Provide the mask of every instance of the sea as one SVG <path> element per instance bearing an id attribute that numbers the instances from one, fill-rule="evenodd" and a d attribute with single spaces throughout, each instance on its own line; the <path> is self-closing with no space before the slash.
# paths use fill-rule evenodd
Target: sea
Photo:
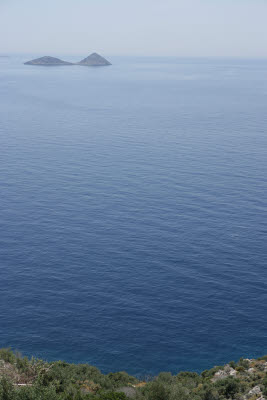
<path id="1" fill-rule="evenodd" d="M 105 373 L 123 370 L 138 376 L 152 376 L 162 371 L 178 372 L 188 370 L 196 372 L 234 360 L 263 356 L 267 351 L 267 59 L 129 57 L 107 57 L 114 65 L 100 68 L 76 66 L 48 67 L 24 66 L 24 62 L 38 56 L 19 54 L 0 58 L 0 347 L 10 347 L 29 357 L 92 364 Z M 79 61 L 84 55 L 59 58 Z"/>

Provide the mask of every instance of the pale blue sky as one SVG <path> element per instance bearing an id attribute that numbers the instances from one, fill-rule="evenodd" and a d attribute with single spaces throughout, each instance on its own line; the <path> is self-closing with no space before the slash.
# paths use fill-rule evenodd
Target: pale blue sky
<path id="1" fill-rule="evenodd" d="M 21 52 L 51 54 L 87 54 L 94 51 L 107 55 L 210 56 L 267 57 L 267 0 L 106 0 L 0 0 L 0 53 Z"/>

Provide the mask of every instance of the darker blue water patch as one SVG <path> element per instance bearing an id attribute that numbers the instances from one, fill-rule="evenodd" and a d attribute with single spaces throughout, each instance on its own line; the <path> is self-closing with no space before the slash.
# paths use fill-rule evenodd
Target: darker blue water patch
<path id="1" fill-rule="evenodd" d="M 267 61 L 238 60 L 113 59 L 113 67 L 97 69 L 73 67 L 43 68 L 23 66 L 19 57 L 0 60 L 0 147 L 0 345 L 13 347 L 21 352 L 50 360 L 63 359 L 72 362 L 89 362 L 105 372 L 123 370 L 133 374 L 155 374 L 161 371 L 200 370 L 241 357 L 260 356 L 267 353 L 267 250 L 266 241 L 267 157 L 266 112 L 267 90 Z"/>

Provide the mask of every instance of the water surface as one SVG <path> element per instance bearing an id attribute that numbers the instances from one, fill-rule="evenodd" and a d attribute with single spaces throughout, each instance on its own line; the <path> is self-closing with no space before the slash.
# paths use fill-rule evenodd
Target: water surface
<path id="1" fill-rule="evenodd" d="M 48 68 L 25 66 L 21 62 L 34 57 L 12 56 L 0 60 L 0 346 L 13 346 L 21 352 L 50 360 L 63 359 L 72 362 L 89 362 L 105 372 L 123 370 L 133 374 L 155 374 L 161 371 L 200 370 L 241 357 L 261 356 L 267 352 L 267 247 L 266 243 L 267 179 L 267 60 L 246 60 L 110 58 L 114 66 L 105 68 L 90 68 L 74 66 Z"/>

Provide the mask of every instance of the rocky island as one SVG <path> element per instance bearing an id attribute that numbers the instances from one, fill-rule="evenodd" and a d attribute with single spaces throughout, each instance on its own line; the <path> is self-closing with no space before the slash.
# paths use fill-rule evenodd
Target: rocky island
<path id="1" fill-rule="evenodd" d="M 111 65 L 111 63 L 103 57 L 96 53 L 92 53 L 91 55 L 77 63 L 78 65 L 89 66 L 107 66 Z"/>
<path id="2" fill-rule="evenodd" d="M 29 61 L 24 63 L 25 65 L 46 66 L 56 66 L 73 65 L 92 66 L 96 67 L 97 66 L 107 66 L 111 65 L 111 63 L 103 57 L 96 53 L 92 53 L 91 55 L 77 63 L 73 63 L 64 61 L 60 59 L 54 57 L 46 56 Z"/>
<path id="3" fill-rule="evenodd" d="M 48 56 L 43 56 L 45 57 L 38 58 L 24 63 L 25 65 L 29 65 L 46 66 L 58 66 L 69 65 L 73 65 L 72 63 L 61 60 L 57 58 Z"/>

